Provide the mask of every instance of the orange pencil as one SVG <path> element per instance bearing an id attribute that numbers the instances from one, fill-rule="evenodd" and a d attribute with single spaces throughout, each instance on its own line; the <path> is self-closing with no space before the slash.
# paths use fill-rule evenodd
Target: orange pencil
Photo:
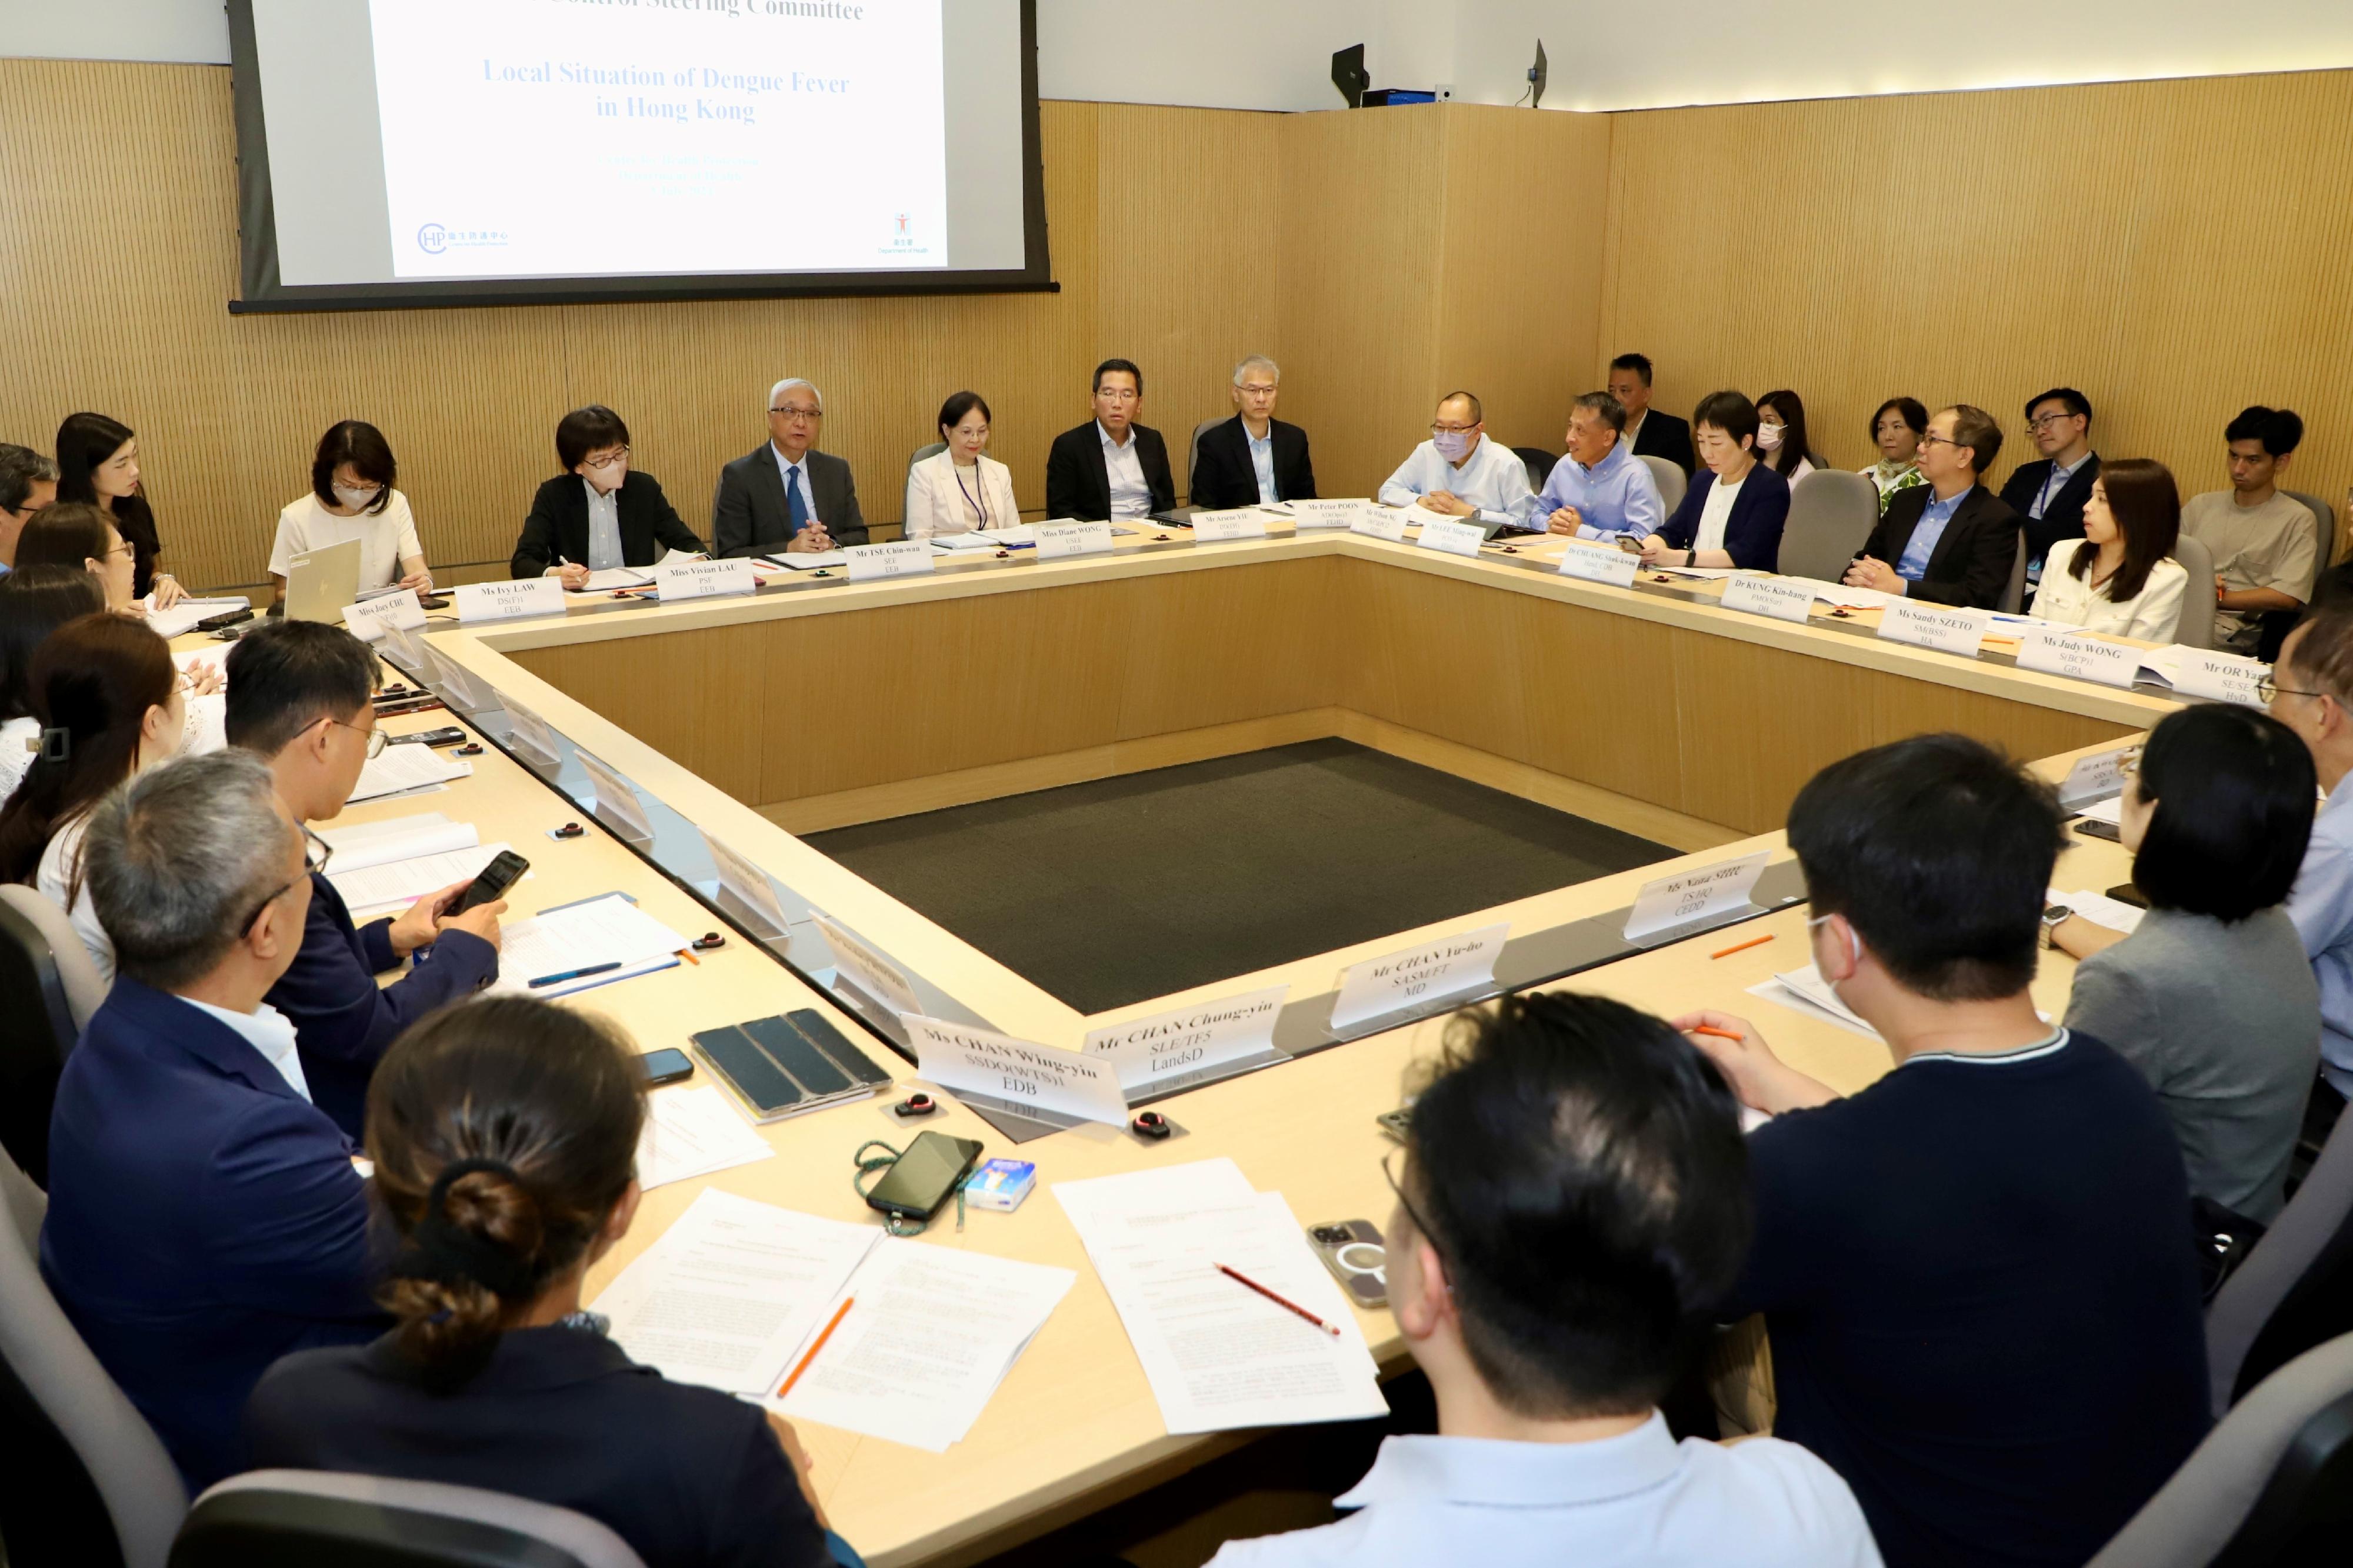
<path id="1" fill-rule="evenodd" d="M 700 961 L 691 950 L 678 950 L 676 955 L 692 965 L 699 966 Z"/>
<path id="2" fill-rule="evenodd" d="M 1695 1034 L 1710 1036 L 1737 1042 L 1742 1040 L 1743 1037 L 1736 1033 L 1708 1026 L 1694 1026 L 1689 1032 Z"/>
<path id="3" fill-rule="evenodd" d="M 823 1348 L 854 1302 L 853 1298 L 847 1298 L 799 1362 L 779 1387 L 776 1396 L 780 1400 L 788 1394 L 816 1356 Z"/>
<path id="4" fill-rule="evenodd" d="M 1711 954 L 1711 959 L 1718 959 L 1753 948 L 1774 940 L 1773 933 L 1767 933 L 1718 951 Z"/>

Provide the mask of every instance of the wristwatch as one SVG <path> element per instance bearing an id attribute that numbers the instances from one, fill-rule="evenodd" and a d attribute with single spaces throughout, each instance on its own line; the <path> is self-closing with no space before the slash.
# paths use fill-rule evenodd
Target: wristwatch
<path id="1" fill-rule="evenodd" d="M 2055 931 L 2058 926 L 2073 916 L 2073 912 L 2068 906 L 2053 904 L 2046 906 L 2041 917 L 2042 948 L 2048 950 L 2055 947 Z"/>

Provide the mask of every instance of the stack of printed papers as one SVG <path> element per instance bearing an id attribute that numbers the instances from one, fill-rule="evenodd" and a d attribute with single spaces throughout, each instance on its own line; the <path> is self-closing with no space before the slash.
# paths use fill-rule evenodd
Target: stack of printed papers
<path id="1" fill-rule="evenodd" d="M 1255 1192 L 1231 1160 L 1219 1159 L 1124 1175 L 1056 1184 L 1053 1193 L 1076 1228 L 1120 1316 L 1172 1434 L 1365 1418 L 1387 1414 L 1375 1363 L 1340 1288 L 1317 1260 L 1281 1194 Z M 1323 1329 L 1222 1271 L 1221 1264 L 1323 1321 Z"/>
<path id="2" fill-rule="evenodd" d="M 491 991 L 551 998 L 675 966 L 689 940 L 647 915 L 624 895 L 615 893 L 501 924 L 501 976 Z M 557 975 L 577 976 L 533 987 L 531 981 Z M 599 973 L 577 975 L 584 969 Z"/>
<path id="3" fill-rule="evenodd" d="M 248 597 L 185 598 L 167 609 L 158 610 L 152 608 L 153 595 L 142 604 L 145 607 L 148 626 L 164 637 L 176 637 L 193 629 L 198 622 L 225 613 L 251 608 Z"/>
<path id="4" fill-rule="evenodd" d="M 1750 994 L 1798 1012 L 1820 1018 L 1874 1039 L 1882 1038 L 1875 1030 L 1845 1005 L 1812 963 L 1800 969 L 1776 974 L 1770 979 L 1748 989 Z"/>
<path id="5" fill-rule="evenodd" d="M 666 1088 L 649 1096 L 649 1115 L 640 1134 L 636 1169 L 641 1189 L 647 1189 L 774 1157 L 775 1151 L 759 1133 L 731 1109 L 721 1089 L 706 1086 Z"/>
<path id="6" fill-rule="evenodd" d="M 451 780 L 470 775 L 471 766 L 445 759 L 424 744 L 387 745 L 384 752 L 367 761 L 346 804 L 398 795 L 425 793 L 445 788 Z"/>

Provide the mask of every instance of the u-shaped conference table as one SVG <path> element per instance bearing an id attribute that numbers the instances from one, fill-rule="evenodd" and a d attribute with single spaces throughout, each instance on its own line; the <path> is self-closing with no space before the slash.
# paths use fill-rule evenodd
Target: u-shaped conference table
<path id="1" fill-rule="evenodd" d="M 815 919 L 838 921 L 903 974 L 926 1014 L 1071 1049 L 1093 1027 L 1271 986 L 1287 986 L 1273 1065 L 1172 1091 L 1157 1102 L 1185 1131 L 1164 1143 L 1099 1124 L 1045 1133 L 950 1102 L 935 1126 L 1036 1161 L 1040 1185 L 1229 1154 L 1261 1190 L 1282 1191 L 1302 1221 L 1388 1215 L 1377 1121 L 1455 1007 L 1504 987 L 1561 984 L 1668 1014 L 1706 1005 L 1754 1016 L 1784 1056 L 1841 1090 L 1862 1088 L 1890 1065 L 1874 1039 L 1746 994 L 1748 986 L 1808 962 L 1799 882 L 1776 827 L 1798 787 L 1820 766 L 1862 748 L 1925 731 L 1957 729 L 2005 746 L 2051 775 L 2149 726 L 2178 700 L 2162 689 L 2108 687 L 1877 638 L 1870 614 L 1792 624 L 1721 607 L 1721 582 L 1644 577 L 1627 589 L 1561 575 L 1557 539 L 1458 556 L 1411 542 L 1273 522 L 1267 537 L 1198 543 L 1181 525 L 1132 524 L 1112 552 L 1039 562 L 1029 552 L 942 556 L 932 572 L 871 582 L 784 572 L 755 595 L 665 603 L 577 597 L 565 614 L 460 625 L 444 618 L 385 646 L 496 745 L 436 806 L 523 849 L 535 872 L 510 896 L 519 914 L 620 888 L 676 930 L 734 925 L 729 946 L 686 965 L 584 994 L 650 1050 L 739 1020 L 813 1005 L 908 1080 L 896 1019 L 839 968 Z M 794 834 L 1335 734 L 1687 850 L 1678 858 L 1087 1016 L 797 838 Z M 1059 1205 L 1041 1191 L 1011 1215 L 974 1211 L 962 1232 L 935 1222 L 926 1241 L 1077 1269 L 1080 1279 L 963 1441 L 939 1456 L 819 1426 L 803 1429 L 832 1522 L 876 1564 L 973 1562 L 1232 1448 L 1247 1436 L 1170 1436 L 1114 1312 Z M 776 1158 L 659 1188 L 589 1282 L 592 1296 L 708 1186 L 838 1219 L 873 1219 L 849 1185 L 855 1148 L 905 1126 L 877 1099 L 764 1127 Z M 1330 1027 L 1335 979 L 1347 964 L 1499 921 L 1512 928 L 1491 984 L 1352 1027 Z M 1621 932 L 1641 884 L 1760 850 L 1771 858 L 1739 932 L 1639 946 Z M 2103 889 L 2129 877 L 2115 846 L 2073 837 L 2058 885 Z M 722 888 L 710 841 L 765 878 L 783 930 Z M 596 803 L 582 752 L 626 781 L 651 835 Z M 1394 1322 L 1377 1310 L 1360 1325 L 1385 1369 L 1407 1362 Z M 2072 963 L 2056 954 L 2035 983 L 2044 1010 L 2063 1011 Z M 553 762 L 516 740 L 515 709 L 557 738 Z M 352 822 L 418 810 L 398 799 L 352 809 Z M 551 841 L 549 828 L 595 816 L 586 837 Z"/>

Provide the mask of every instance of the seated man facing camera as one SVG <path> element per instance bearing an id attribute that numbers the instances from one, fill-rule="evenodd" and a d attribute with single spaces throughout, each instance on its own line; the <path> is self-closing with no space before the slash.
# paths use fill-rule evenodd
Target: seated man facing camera
<path id="1" fill-rule="evenodd" d="M 1439 1435 L 1387 1437 L 1370 1473 L 1336 1505 L 1357 1511 L 1332 1526 L 1225 1545 L 1216 1564 L 1618 1563 L 1871 1568 L 1881 1563 L 1852 1494 L 1822 1461 L 1792 1444 L 1764 1437 L 1732 1446 L 1672 1438 L 1656 1405 L 1706 1335 L 1709 1309 L 1738 1272 L 1749 1235 L 1745 1151 L 1733 1099 L 1715 1071 L 1662 1021 L 1610 1000 L 1558 994 L 1505 997 L 1495 1012 L 1462 1016 L 1410 1112 L 1402 1159 L 1390 1173 L 1399 1201 L 1388 1228 L 1388 1286 L 1395 1317 L 1436 1397 Z"/>

